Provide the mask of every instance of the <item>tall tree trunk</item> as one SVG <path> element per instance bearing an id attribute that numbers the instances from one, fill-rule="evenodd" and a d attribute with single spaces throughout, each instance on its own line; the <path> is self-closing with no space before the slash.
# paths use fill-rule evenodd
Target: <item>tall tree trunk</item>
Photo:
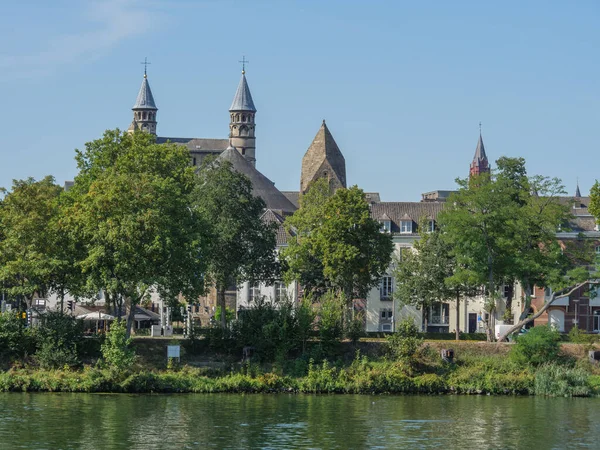
<path id="1" fill-rule="evenodd" d="M 135 314 L 137 303 L 130 297 L 125 298 L 126 303 L 126 307 L 128 307 L 128 313 L 126 321 L 126 337 L 128 340 L 131 335 L 132 328 L 134 321 Z"/>
<path id="2" fill-rule="evenodd" d="M 226 310 L 226 306 L 225 287 L 217 285 L 216 287 L 217 293 L 217 304 L 220 309 L 221 319 L 221 327 L 226 330 L 227 325 Z"/>
<path id="3" fill-rule="evenodd" d="M 488 289 L 489 303 L 490 305 L 488 313 L 488 318 L 485 322 L 486 326 L 486 333 L 488 342 L 494 342 L 494 325 L 495 300 L 494 296 L 495 292 L 494 290 L 493 271 L 493 259 L 491 255 L 492 254 L 488 254 Z"/>
<path id="4" fill-rule="evenodd" d="M 460 339 L 460 292 L 457 288 L 456 293 L 456 328 L 455 332 L 456 332 L 455 338 L 458 342 Z"/>

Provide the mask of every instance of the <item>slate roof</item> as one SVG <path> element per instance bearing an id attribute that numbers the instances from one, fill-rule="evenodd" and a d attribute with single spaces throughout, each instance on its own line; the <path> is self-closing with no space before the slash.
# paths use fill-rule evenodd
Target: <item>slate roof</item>
<path id="1" fill-rule="evenodd" d="M 276 238 L 277 246 L 282 246 L 287 245 L 287 242 L 289 235 L 285 229 L 284 224 L 286 214 L 282 210 L 276 211 L 267 208 L 261 219 L 267 223 L 277 223 L 278 225 L 276 234 Z"/>
<path id="2" fill-rule="evenodd" d="M 484 146 L 481 133 L 480 134 L 473 161 L 475 163 L 479 163 L 485 161 L 487 162 L 487 157 Z"/>
<path id="3" fill-rule="evenodd" d="M 392 233 L 400 233 L 400 222 L 403 220 L 413 220 L 412 228 L 413 234 L 418 234 L 418 226 L 421 219 L 426 218 L 436 221 L 438 213 L 445 207 L 445 203 L 427 202 L 381 202 L 370 205 L 371 215 L 375 220 L 390 220 Z"/>
<path id="4" fill-rule="evenodd" d="M 220 160 L 226 160 L 230 162 L 235 170 L 247 176 L 251 181 L 253 188 L 253 194 L 262 198 L 265 202 L 268 209 L 277 210 L 281 210 L 285 213 L 290 212 L 294 212 L 297 208 L 275 187 L 274 183 L 261 173 L 233 147 L 229 146 L 219 157 Z"/>
<path id="5" fill-rule="evenodd" d="M 248 111 L 255 112 L 257 111 L 254 104 L 247 82 L 244 71 L 242 75 L 230 109 L 230 111 Z"/>
<path id="6" fill-rule="evenodd" d="M 156 142 L 160 144 L 168 142 L 184 145 L 192 152 L 223 152 L 229 145 L 229 140 L 227 139 L 192 138 L 159 137 L 157 136 Z"/>
<path id="7" fill-rule="evenodd" d="M 148 109 L 157 110 L 157 109 L 150 86 L 148 80 L 146 76 L 144 76 L 135 104 L 132 109 Z"/>
<path id="8" fill-rule="evenodd" d="M 569 222 L 568 226 L 571 232 L 590 232 L 595 231 L 596 223 L 596 219 L 591 214 L 588 209 L 590 201 L 590 197 L 574 197 L 566 196 L 560 198 L 562 202 L 570 205 L 571 207 L 570 212 L 573 216 Z"/>
<path id="9" fill-rule="evenodd" d="M 300 192 L 298 191 L 281 191 L 296 208 L 300 208 L 299 202 L 299 198 Z M 365 193 L 366 201 L 371 204 L 373 203 L 377 203 L 381 202 L 379 193 Z"/>

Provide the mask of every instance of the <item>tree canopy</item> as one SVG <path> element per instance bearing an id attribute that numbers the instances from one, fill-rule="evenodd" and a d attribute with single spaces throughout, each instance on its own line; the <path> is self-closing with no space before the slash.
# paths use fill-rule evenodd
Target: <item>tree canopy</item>
<path id="1" fill-rule="evenodd" d="M 345 295 L 347 301 L 352 300 L 353 296 L 365 297 L 370 289 L 378 284 L 381 277 L 388 270 L 393 249 L 391 234 L 381 232 L 381 225 L 375 220 L 371 218 L 368 204 L 363 191 L 355 186 L 348 189 L 338 189 L 332 195 L 328 180 L 322 178 L 313 183 L 307 193 L 300 197 L 300 208 L 285 222 L 291 236 L 288 247 L 282 250 L 282 256 L 287 266 L 287 278 L 296 280 L 310 292 L 320 295 L 329 289 L 333 289 Z"/>
<path id="2" fill-rule="evenodd" d="M 262 199 L 253 195 L 251 182 L 246 176 L 234 170 L 229 161 L 214 160 L 206 163 L 199 172 L 193 196 L 192 207 L 195 213 L 202 217 L 206 226 L 206 278 L 216 286 L 222 326 L 226 327 L 225 300 L 225 291 L 228 285 L 246 282 L 273 282 L 279 275 L 279 267 L 276 256 L 276 224 L 267 222 L 262 219 L 266 205 Z"/>

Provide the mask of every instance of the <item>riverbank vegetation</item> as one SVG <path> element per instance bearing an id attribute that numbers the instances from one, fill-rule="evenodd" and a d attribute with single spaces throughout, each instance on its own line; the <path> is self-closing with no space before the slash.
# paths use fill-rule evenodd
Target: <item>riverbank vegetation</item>
<path id="1" fill-rule="evenodd" d="M 587 360 L 587 351 L 595 346 L 589 340 L 582 344 L 561 344 L 558 333 L 547 327 L 536 327 L 513 344 L 495 344 L 484 342 L 452 342 L 455 358 L 446 361 L 440 357 L 440 349 L 449 347 L 445 341 L 425 341 L 412 322 L 407 321 L 400 324 L 397 332 L 384 341 L 342 340 L 344 333 L 340 318 L 324 317 L 322 328 L 317 335 L 299 333 L 302 314 L 310 315 L 309 310 L 287 312 L 262 305 L 260 314 L 250 311 L 244 320 L 234 321 L 227 334 L 218 326 L 205 335 L 176 342 L 183 345 L 181 361 L 167 360 L 165 349 L 170 340 L 140 338 L 133 342 L 126 338 L 124 325 L 118 323 L 101 342 L 78 335 L 77 329 L 58 321 L 46 323 L 45 327 L 55 327 L 58 331 L 20 329 L 3 315 L 0 327 L 0 343 L 3 349 L 12 348 L 12 358 L 3 353 L 5 370 L 0 373 L 0 391 L 155 393 L 209 393 L 213 392 L 254 393 L 284 392 L 293 393 L 533 395 L 560 396 L 594 396 L 600 394 L 600 369 Z M 242 362 L 240 348 L 254 343 L 252 357 Z M 57 346 L 56 357 L 47 357 L 48 338 Z M 67 334 L 77 346 L 60 346 Z M 262 327 L 253 327 L 257 320 L 264 320 Z"/>

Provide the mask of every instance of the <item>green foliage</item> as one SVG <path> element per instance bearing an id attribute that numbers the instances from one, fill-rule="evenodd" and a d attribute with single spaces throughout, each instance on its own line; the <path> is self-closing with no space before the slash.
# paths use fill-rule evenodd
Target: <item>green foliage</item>
<path id="1" fill-rule="evenodd" d="M 104 361 L 108 367 L 116 372 L 122 372 L 128 370 L 132 366 L 135 361 L 135 352 L 131 346 L 131 339 L 127 337 L 125 322 L 119 320 L 112 323 L 109 331 L 107 334 L 106 339 L 101 348 L 102 354 Z"/>
<path id="2" fill-rule="evenodd" d="M 587 344 L 589 345 L 594 343 L 597 339 L 597 335 L 587 333 L 583 330 L 575 326 L 570 331 L 568 334 L 568 341 L 573 343 L 580 344 Z"/>
<path id="3" fill-rule="evenodd" d="M 592 391 L 588 372 L 582 368 L 573 368 L 562 365 L 554 364 L 544 364 L 537 369 L 535 374 L 534 395 L 542 395 L 556 397 L 586 397 L 590 395 Z"/>
<path id="4" fill-rule="evenodd" d="M 298 281 L 307 291 L 321 295 L 331 288 L 344 293 L 348 302 L 355 296 L 364 297 L 372 287 L 376 286 L 382 276 L 388 269 L 393 249 L 391 234 L 380 232 L 380 224 L 370 216 L 369 206 L 362 190 L 355 186 L 348 189 L 338 189 L 332 196 L 327 179 L 321 179 L 313 183 L 307 193 L 300 197 L 300 208 L 286 220 L 286 227 L 291 234 L 288 239 L 288 247 L 282 250 L 281 257 L 286 263 L 286 279 Z"/>
<path id="5" fill-rule="evenodd" d="M 24 299 L 29 307 L 31 307 L 34 294 L 45 296 L 51 286 L 52 281 L 59 264 L 56 257 L 56 242 L 54 230 L 51 225 L 58 213 L 58 200 L 62 190 L 54 181 L 53 177 L 49 176 L 37 182 L 32 178 L 25 180 L 14 180 L 12 189 L 0 203 L 0 283 L 7 294 L 13 298 Z M 0 193 L 7 193 L 5 189 L 0 189 Z"/>
<path id="6" fill-rule="evenodd" d="M 419 330 L 412 318 L 405 318 L 396 325 L 396 332 L 386 337 L 386 340 L 389 354 L 394 358 L 405 362 L 412 366 L 415 361 L 415 357 L 423 342 L 423 340 L 420 336 Z"/>
<path id="7" fill-rule="evenodd" d="M 228 323 L 229 323 L 235 319 L 235 310 L 232 308 L 226 307 L 225 311 L 227 324 Z M 222 320 L 222 312 L 221 308 L 217 308 L 215 312 L 214 318 L 217 323 L 220 323 Z"/>
<path id="8" fill-rule="evenodd" d="M 558 358 L 560 350 L 560 333 L 550 326 L 537 326 L 532 328 L 525 334 L 518 336 L 515 346 L 512 348 L 510 356 L 516 362 L 522 364 L 529 364 L 533 366 L 537 366 L 555 361 Z"/>
<path id="9" fill-rule="evenodd" d="M 339 295 L 332 291 L 328 291 L 321 298 L 318 313 L 318 334 L 323 351 L 327 354 L 333 352 L 335 348 L 339 343 L 343 337 L 343 313 L 345 302 L 343 295 Z"/>
<path id="10" fill-rule="evenodd" d="M 216 286 L 219 308 L 225 308 L 225 289 L 233 283 L 240 284 L 246 281 L 252 282 L 258 280 L 268 283 L 277 279 L 279 268 L 275 255 L 277 223 L 268 223 L 262 219 L 265 204 L 262 199 L 253 195 L 251 182 L 245 175 L 234 170 L 230 162 L 218 160 L 209 162 L 203 166 L 197 178 L 193 198 L 192 209 L 203 218 L 203 224 L 206 235 L 206 245 L 207 280 Z M 220 316 L 222 326 L 226 327 L 226 316 Z"/>
<path id="11" fill-rule="evenodd" d="M 20 358 L 24 358 L 26 354 L 34 351 L 35 347 L 35 342 L 31 333 L 31 328 L 25 328 L 24 321 L 15 311 L 0 313 L 0 361 L 9 361 Z"/>
<path id="12" fill-rule="evenodd" d="M 365 327 L 365 319 L 364 314 L 357 313 L 351 320 L 347 322 L 345 332 L 346 337 L 350 340 L 355 344 L 359 341 L 360 338 L 366 336 Z"/>
<path id="13" fill-rule="evenodd" d="M 85 276 L 85 291 L 90 292 L 104 290 L 110 302 L 126 302 L 130 312 L 127 323 L 130 330 L 134 308 L 148 293 L 150 287 L 156 288 L 163 297 L 175 297 L 181 293 L 190 298 L 204 292 L 204 283 L 200 274 L 204 272 L 204 241 L 202 220 L 190 207 L 190 197 L 195 181 L 194 169 L 189 165 L 189 151 L 183 147 L 173 144 L 156 144 L 154 136 L 142 132 L 130 134 L 115 130 L 106 132 L 101 139 L 87 143 L 85 150 L 77 152 L 78 173 L 72 188 L 66 194 L 63 223 L 75 241 L 82 247 L 77 266 Z"/>
<path id="14" fill-rule="evenodd" d="M 73 367 L 81 365 L 80 356 L 83 338 L 83 324 L 71 316 L 60 312 L 54 312 L 50 311 L 45 314 L 40 325 L 35 331 L 37 347 L 35 358 L 36 362 L 44 369 L 54 369 L 64 367 Z"/>

